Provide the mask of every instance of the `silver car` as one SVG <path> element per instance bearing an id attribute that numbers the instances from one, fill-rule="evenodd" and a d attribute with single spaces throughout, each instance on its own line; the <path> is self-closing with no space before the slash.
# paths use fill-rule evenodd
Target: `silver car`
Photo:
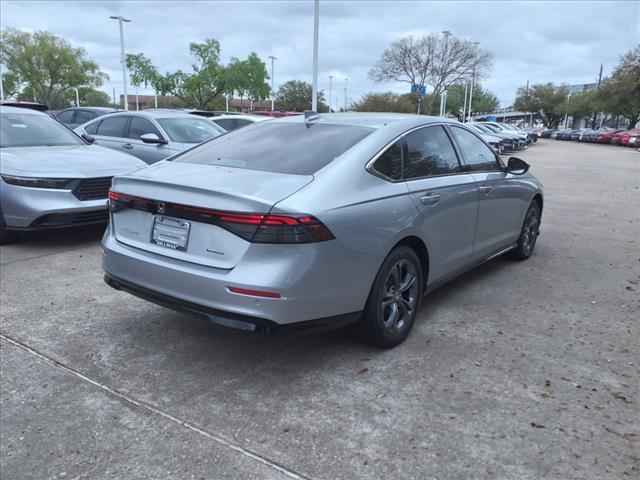
<path id="1" fill-rule="evenodd" d="M 152 109 L 154 110 L 121 112 L 102 116 L 75 129 L 76 133 L 95 139 L 95 143 L 106 147 L 111 148 L 134 155 L 149 165 L 192 147 L 196 144 L 221 135 L 227 131 L 205 118 L 179 111 L 166 109 Z"/>
<path id="2" fill-rule="evenodd" d="M 107 221 L 107 198 L 112 176 L 145 167 L 145 163 L 132 156 L 89 144 L 46 114 L 22 108 L 0 106 L 0 243 L 9 240 L 16 232 L 91 224 Z"/>
<path id="3" fill-rule="evenodd" d="M 441 118 L 420 116 L 361 114 L 314 115 L 276 119 L 244 127 L 142 170 L 115 178 L 110 196 L 111 221 L 102 242 L 105 280 L 113 287 L 172 308 L 205 315 L 215 323 L 247 330 L 268 331 L 277 329 L 330 328 L 355 323 L 366 340 L 387 348 L 401 343 L 412 328 L 423 294 L 466 270 L 508 252 L 519 260 L 531 256 L 538 234 L 543 204 L 542 187 L 523 160 L 511 157 L 506 167 L 497 153 L 467 126 Z"/>

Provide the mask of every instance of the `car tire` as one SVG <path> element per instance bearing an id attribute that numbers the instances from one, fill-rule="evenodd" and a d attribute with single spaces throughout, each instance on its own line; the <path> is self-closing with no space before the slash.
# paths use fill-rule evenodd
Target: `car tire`
<path id="1" fill-rule="evenodd" d="M 414 250 L 406 246 L 401 246 L 394 249 L 387 257 L 379 270 L 369 295 L 363 315 L 358 324 L 357 328 L 360 338 L 367 343 L 384 348 L 392 348 L 403 342 L 409 334 L 414 324 L 421 302 L 422 295 L 423 275 L 420 260 Z"/>
<path id="2" fill-rule="evenodd" d="M 539 232 L 541 216 L 541 210 L 538 201 L 534 200 L 529 207 L 525 216 L 519 238 L 518 237 L 517 247 L 510 252 L 511 257 L 518 260 L 526 260 L 532 255 Z"/>

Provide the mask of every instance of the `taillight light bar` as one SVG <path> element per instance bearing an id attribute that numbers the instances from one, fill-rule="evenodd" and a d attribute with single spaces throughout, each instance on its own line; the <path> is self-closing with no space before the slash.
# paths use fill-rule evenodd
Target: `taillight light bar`
<path id="1" fill-rule="evenodd" d="M 271 292 L 254 290 L 236 287 L 232 287 L 228 286 L 227 288 L 230 292 L 243 295 L 260 297 L 269 298 L 281 298 L 281 294 L 277 292 Z"/>
<path id="2" fill-rule="evenodd" d="M 287 244 L 320 242 L 334 239 L 332 232 L 318 219 L 310 215 L 288 215 L 235 212 L 223 211 L 157 201 L 110 191 L 109 196 L 109 203 L 112 211 L 116 211 L 120 208 L 131 208 L 178 218 L 216 225 L 253 243 L 283 243 Z"/>

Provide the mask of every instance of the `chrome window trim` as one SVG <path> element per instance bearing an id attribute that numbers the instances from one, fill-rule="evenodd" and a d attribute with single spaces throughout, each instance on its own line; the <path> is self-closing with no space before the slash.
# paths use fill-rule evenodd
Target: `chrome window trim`
<path id="1" fill-rule="evenodd" d="M 455 123 L 451 122 L 434 122 L 424 125 L 414 127 L 402 133 L 389 142 L 370 159 L 365 165 L 365 170 L 369 173 L 377 177 L 390 183 L 394 183 L 407 182 L 429 178 L 438 178 L 448 176 L 452 176 L 472 173 L 465 170 L 466 165 L 461 160 L 455 143 L 448 133 L 446 126 Z M 401 140 L 406 136 L 418 130 L 437 126 L 442 126 L 451 143 L 460 165 L 462 171 L 458 172 L 419 177 L 415 177 L 408 179 L 404 178 L 397 180 L 391 178 L 377 171 L 374 167 L 375 162 L 395 143 Z"/>

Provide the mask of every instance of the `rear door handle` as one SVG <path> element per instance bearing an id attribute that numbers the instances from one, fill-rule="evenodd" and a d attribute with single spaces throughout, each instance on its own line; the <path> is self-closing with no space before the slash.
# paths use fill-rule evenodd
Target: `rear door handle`
<path id="1" fill-rule="evenodd" d="M 436 205 L 439 201 L 441 196 L 437 194 L 430 193 L 420 197 L 420 202 L 425 205 L 432 206 Z"/>
<path id="2" fill-rule="evenodd" d="M 134 148 L 132 144 L 128 143 L 124 144 L 123 143 L 123 148 L 128 149 L 132 149 Z"/>
<path id="3" fill-rule="evenodd" d="M 479 191 L 487 195 L 491 192 L 492 188 L 493 187 L 484 185 L 479 187 Z"/>

